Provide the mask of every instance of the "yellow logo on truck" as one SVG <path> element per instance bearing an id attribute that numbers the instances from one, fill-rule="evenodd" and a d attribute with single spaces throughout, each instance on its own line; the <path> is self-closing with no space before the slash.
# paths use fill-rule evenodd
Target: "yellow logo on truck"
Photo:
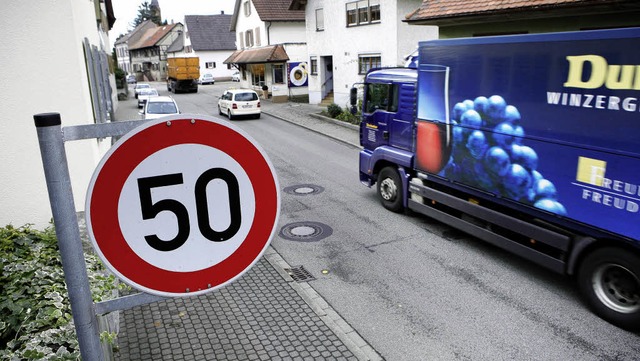
<path id="1" fill-rule="evenodd" d="M 564 84 L 565 87 L 571 87 L 587 89 L 595 89 L 604 86 L 609 89 L 617 89 L 640 90 L 640 65 L 610 65 L 604 57 L 597 55 L 582 55 L 580 56 L 567 56 L 566 58 L 569 63 L 569 71 L 567 80 Z"/>
<path id="2" fill-rule="evenodd" d="M 605 177 L 606 169 L 606 162 L 601 160 L 583 157 L 579 157 L 578 164 L 577 175 L 576 177 L 577 181 L 589 184 L 596 186 L 603 186 Z"/>

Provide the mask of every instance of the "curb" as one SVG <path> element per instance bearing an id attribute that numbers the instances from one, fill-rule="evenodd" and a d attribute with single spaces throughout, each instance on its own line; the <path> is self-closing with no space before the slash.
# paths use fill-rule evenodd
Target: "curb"
<path id="1" fill-rule="evenodd" d="M 317 292 L 307 282 L 301 283 L 297 282 L 284 270 L 291 267 L 277 252 L 272 246 L 269 246 L 264 255 L 267 260 L 303 299 L 321 319 L 359 360 L 364 361 L 383 361 L 384 359 L 360 336 L 358 332 L 349 325 Z"/>
<path id="2" fill-rule="evenodd" d="M 304 125 L 300 123 L 283 117 L 277 114 L 267 111 L 263 110 L 262 113 L 263 113 L 286 122 L 296 125 L 314 132 L 328 137 L 359 149 L 362 149 L 362 146 L 343 139 L 341 139 L 317 130 L 312 127 Z M 344 127 L 350 130 L 358 131 L 359 127 L 356 125 L 347 123 L 323 116 L 319 114 L 309 113 L 308 116 L 331 123 L 340 126 Z"/>

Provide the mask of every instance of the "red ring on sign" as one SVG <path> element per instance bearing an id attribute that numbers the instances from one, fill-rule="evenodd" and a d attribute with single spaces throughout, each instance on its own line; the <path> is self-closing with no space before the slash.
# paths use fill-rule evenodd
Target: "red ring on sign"
<path id="1" fill-rule="evenodd" d="M 230 281 L 244 272 L 254 263 L 268 244 L 275 226 L 279 210 L 278 191 L 274 175 L 270 165 L 257 147 L 243 135 L 228 127 L 212 121 L 201 120 L 191 123 L 191 119 L 171 120 L 170 126 L 163 122 L 141 130 L 124 141 L 107 158 L 97 172 L 89 200 L 89 221 L 94 240 L 105 260 L 112 268 L 135 286 L 141 286 L 145 292 L 163 294 L 181 294 L 212 290 Z M 196 271 L 180 272 L 164 270 L 149 263 L 136 254 L 128 244 L 120 228 L 118 217 L 118 204 L 121 192 L 127 179 L 137 166 L 149 156 L 167 147 L 188 143 L 209 146 L 224 152 L 240 164 L 246 173 L 254 189 L 256 209 L 250 229 L 245 239 L 235 252 L 221 262 L 208 268 Z"/>

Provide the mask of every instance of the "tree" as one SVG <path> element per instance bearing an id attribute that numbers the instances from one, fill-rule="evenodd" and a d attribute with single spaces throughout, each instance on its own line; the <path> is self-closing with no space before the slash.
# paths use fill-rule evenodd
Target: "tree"
<path id="1" fill-rule="evenodd" d="M 132 29 L 136 27 L 146 20 L 150 20 L 154 23 L 158 25 L 163 25 L 160 15 L 159 9 L 152 7 L 150 2 L 145 1 L 138 7 L 138 14 L 131 25 L 132 25 Z"/>

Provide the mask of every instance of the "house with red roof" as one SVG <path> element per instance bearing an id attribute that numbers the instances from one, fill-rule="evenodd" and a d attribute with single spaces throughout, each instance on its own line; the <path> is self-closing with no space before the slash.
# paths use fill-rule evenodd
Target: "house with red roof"
<path id="1" fill-rule="evenodd" d="M 480 36 L 573 31 L 640 26 L 640 2 L 635 0 L 463 0 L 424 0 L 420 6 L 406 16 L 404 21 L 412 25 L 435 25 L 439 27 L 440 38 L 453 38 Z"/>
<path id="2" fill-rule="evenodd" d="M 140 81 L 165 81 L 167 74 L 167 50 L 177 38 L 183 36 L 183 25 L 180 23 L 174 23 L 155 27 L 147 29 L 136 42 L 128 42 L 128 46 L 132 71 Z"/>
<path id="3" fill-rule="evenodd" d="M 236 0 L 233 16 L 231 20 L 230 30 L 236 33 L 236 51 L 223 62 L 227 64 L 231 64 L 241 72 L 241 86 L 262 90 L 265 86 L 273 101 L 285 101 L 291 97 L 308 97 L 308 57 L 305 26 L 305 14 L 303 10 L 289 10 L 290 0 Z"/>

